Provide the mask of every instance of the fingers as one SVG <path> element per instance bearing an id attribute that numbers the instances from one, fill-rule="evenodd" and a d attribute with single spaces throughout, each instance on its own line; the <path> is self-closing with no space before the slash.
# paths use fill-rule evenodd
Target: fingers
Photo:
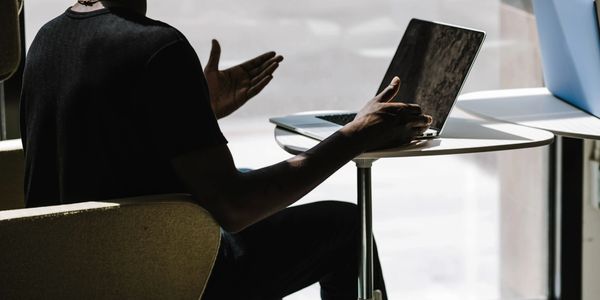
<path id="1" fill-rule="evenodd" d="M 408 105 L 401 103 L 385 103 L 381 111 L 388 115 L 394 116 L 395 119 L 401 124 L 406 124 L 403 126 L 412 127 L 419 127 L 430 126 L 433 120 L 431 116 L 423 114 L 420 107 L 416 105 Z"/>
<path id="2" fill-rule="evenodd" d="M 250 84 L 250 88 L 247 93 L 249 99 L 255 96 L 263 90 L 273 78 L 273 74 L 278 67 L 280 62 L 284 60 L 281 55 L 276 55 L 275 52 L 268 52 L 242 64 L 241 63 L 242 68 L 248 72 L 251 77 Z"/>
<path id="3" fill-rule="evenodd" d="M 273 78 L 273 76 L 269 75 L 266 77 L 265 77 L 261 80 L 255 85 L 251 87 L 248 91 L 248 99 L 249 99 L 255 96 L 263 90 Z"/>
<path id="4" fill-rule="evenodd" d="M 396 116 L 395 118 L 396 122 L 395 123 L 405 128 L 409 129 L 413 129 L 417 128 L 426 127 L 428 128 L 431 124 L 431 117 L 430 117 L 426 115 L 411 115 L 405 116 L 407 115 L 403 116 Z"/>
<path id="5" fill-rule="evenodd" d="M 254 86 L 265 78 L 272 75 L 277 68 L 279 67 L 279 63 L 275 61 L 268 66 L 259 74 L 253 78 L 252 78 L 251 82 L 251 86 Z"/>
<path id="6" fill-rule="evenodd" d="M 427 131 L 430 127 L 428 126 L 423 126 L 421 127 L 415 127 L 413 128 L 415 135 L 416 136 L 420 136 Z"/>
<path id="7" fill-rule="evenodd" d="M 399 114 L 402 113 L 406 113 L 415 115 L 419 115 L 422 114 L 422 110 L 420 106 L 416 104 L 411 104 L 396 102 L 386 102 L 388 103 L 383 103 L 383 109 Z"/>
<path id="8" fill-rule="evenodd" d="M 212 46 L 208 62 L 205 68 L 205 69 L 210 70 L 218 70 L 219 60 L 220 62 L 221 48 L 219 43 L 216 39 L 212 39 Z"/>
<path id="9" fill-rule="evenodd" d="M 279 65 L 279 63 L 283 61 L 283 58 L 280 54 L 269 59 L 262 64 L 252 69 L 248 70 L 246 70 L 250 75 L 250 76 L 254 78 L 258 81 L 262 80 L 268 73 L 265 73 L 265 69 L 266 70 L 273 67 L 273 65 L 277 65 L 273 68 L 276 69 Z"/>
<path id="10" fill-rule="evenodd" d="M 424 127 L 429 127 L 432 123 L 432 117 L 428 115 L 420 115 L 413 117 L 415 118 L 411 120 L 407 122 L 406 121 L 407 126 L 415 128 Z"/>
<path id="11" fill-rule="evenodd" d="M 411 112 L 415 114 L 420 114 L 422 113 L 422 109 L 419 105 L 415 104 L 405 104 L 405 108 L 404 109 Z"/>
<path id="12" fill-rule="evenodd" d="M 263 63 L 254 67 L 253 69 L 249 70 L 249 72 L 253 75 L 260 73 L 260 71 L 265 69 L 267 67 L 276 62 L 277 63 L 281 63 L 279 62 L 283 61 L 283 56 L 279 55 L 276 55 L 263 62 Z"/>
<path id="13" fill-rule="evenodd" d="M 381 110 L 377 113 L 380 115 L 391 119 L 395 121 L 402 126 L 408 127 L 410 128 L 415 127 L 419 127 L 430 126 L 433 120 L 431 116 L 422 114 L 419 107 L 417 106 L 418 110 L 412 110 L 412 106 L 407 106 L 400 103 L 385 103 Z"/>
<path id="14" fill-rule="evenodd" d="M 270 60 L 271 59 L 276 57 L 276 53 L 272 51 L 263 54 L 259 56 L 245 62 L 240 65 L 244 69 L 252 74 L 253 70 L 255 73 L 253 74 L 257 74 L 261 72 L 256 72 L 254 69 L 258 68 L 266 62 Z"/>
<path id="15" fill-rule="evenodd" d="M 378 95 L 376 97 L 378 100 L 378 102 L 388 102 L 393 99 L 396 95 L 398 93 L 401 82 L 400 83 L 400 78 L 396 76 L 391 81 L 389 86 L 387 87 Z"/>

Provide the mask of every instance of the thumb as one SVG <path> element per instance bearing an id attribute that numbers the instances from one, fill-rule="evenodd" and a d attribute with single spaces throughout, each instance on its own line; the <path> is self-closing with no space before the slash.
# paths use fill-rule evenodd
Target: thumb
<path id="1" fill-rule="evenodd" d="M 216 39 L 212 39 L 212 46 L 209 59 L 207 65 L 206 64 L 206 69 L 211 70 L 218 70 L 221 52 L 221 48 L 219 43 Z"/>
<path id="2" fill-rule="evenodd" d="M 396 95 L 399 91 L 400 85 L 401 85 L 401 81 L 399 77 L 395 76 L 390 83 L 390 85 L 383 90 L 377 97 L 379 102 L 388 102 L 392 100 Z"/>

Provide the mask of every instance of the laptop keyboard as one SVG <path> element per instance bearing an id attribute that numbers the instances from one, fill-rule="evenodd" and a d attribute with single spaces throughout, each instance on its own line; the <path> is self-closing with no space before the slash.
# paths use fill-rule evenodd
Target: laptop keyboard
<path id="1" fill-rule="evenodd" d="M 337 124 L 343 126 L 353 121 L 356 116 L 356 113 L 350 113 L 346 114 L 339 114 L 325 115 L 315 116 L 318 118 Z"/>

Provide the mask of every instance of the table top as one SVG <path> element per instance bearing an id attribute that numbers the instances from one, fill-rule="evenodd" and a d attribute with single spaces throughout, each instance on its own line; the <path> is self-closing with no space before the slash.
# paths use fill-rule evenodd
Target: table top
<path id="1" fill-rule="evenodd" d="M 558 135 L 567 137 L 600 140 L 600 119 L 581 110 L 555 97 L 545 88 L 530 88 L 528 89 L 494 90 L 465 94 L 460 97 L 457 105 L 463 110 L 485 118 L 501 121 L 510 122 L 517 124 L 550 131 Z"/>
<path id="2" fill-rule="evenodd" d="M 486 121 L 473 118 L 457 117 L 453 112 L 444 128 L 442 135 L 438 138 L 421 141 L 405 146 L 365 153 L 355 159 L 375 159 L 387 157 L 404 157 L 470 153 L 506 150 L 525 148 L 547 145 L 553 141 L 554 135 L 550 132 L 503 122 Z M 278 144 L 286 151 L 292 154 L 298 154 L 316 145 L 319 141 L 287 130 L 276 126 L 275 131 L 275 138 Z"/>

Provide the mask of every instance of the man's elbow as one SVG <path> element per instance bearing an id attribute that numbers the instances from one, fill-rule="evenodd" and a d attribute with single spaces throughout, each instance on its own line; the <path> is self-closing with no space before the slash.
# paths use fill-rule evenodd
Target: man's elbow
<path id="1" fill-rule="evenodd" d="M 215 219 L 219 225 L 220 225 L 222 229 L 230 233 L 237 233 L 241 231 L 247 227 L 247 225 L 243 224 L 243 223 L 231 218 L 223 217 L 219 217 Z"/>
<path id="2" fill-rule="evenodd" d="M 236 233 L 241 231 L 253 223 L 247 216 L 247 214 L 238 211 L 228 206 L 221 205 L 218 207 L 213 207 L 208 209 L 211 213 L 218 224 L 226 231 L 232 233 Z"/>

